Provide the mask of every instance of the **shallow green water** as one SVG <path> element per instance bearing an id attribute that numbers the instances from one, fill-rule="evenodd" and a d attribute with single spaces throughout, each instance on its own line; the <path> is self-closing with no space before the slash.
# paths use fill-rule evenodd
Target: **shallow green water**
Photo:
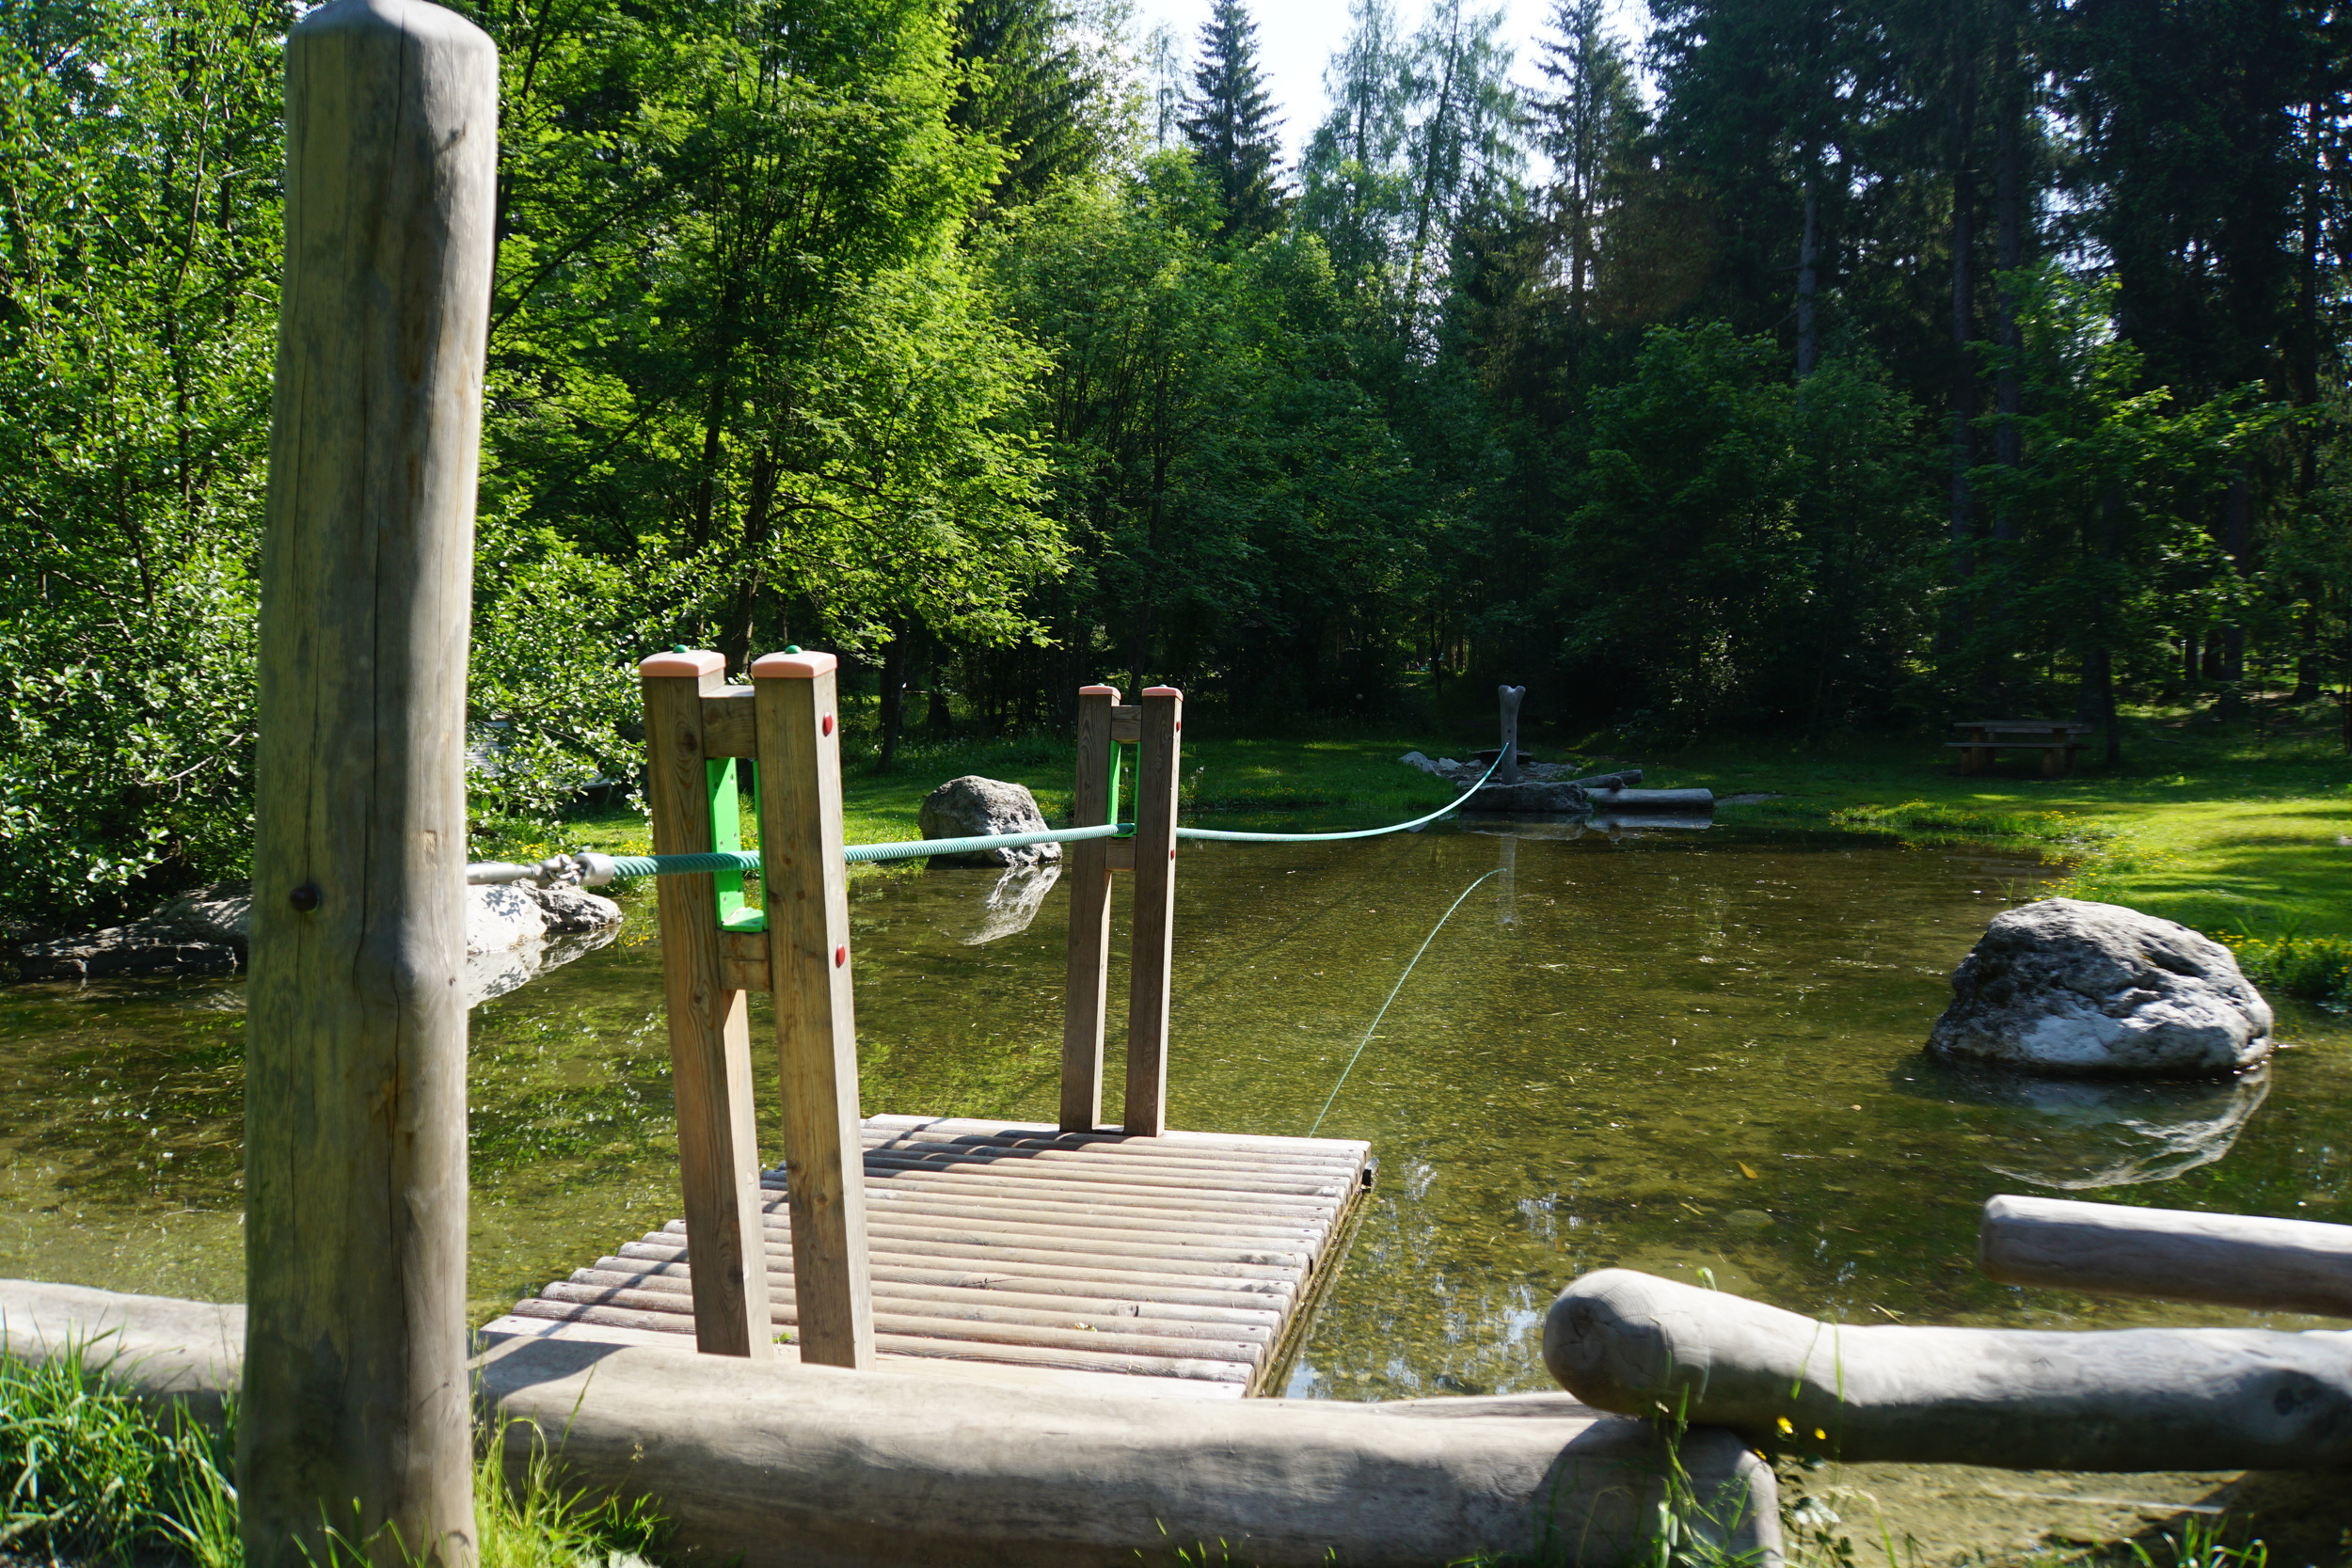
<path id="1" fill-rule="evenodd" d="M 2289 1014 L 2285 1050 L 2264 1085 L 2101 1093 L 2067 1085 L 2018 1092 L 1933 1070 L 1916 1049 L 1948 993 L 1947 975 L 1993 912 L 2045 873 L 2022 860 L 1855 836 L 1720 829 L 1622 837 L 1472 827 L 1347 845 L 1198 846 L 1181 873 L 1169 1112 L 1174 1126 L 1276 1133 L 1322 1132 L 1373 1141 L 1381 1179 L 1289 1385 L 1291 1393 L 1367 1398 L 1546 1386 L 1534 1339 L 1550 1295 L 1581 1271 L 1624 1263 L 1852 1320 L 2051 1324 L 2262 1321 L 2241 1314 L 2024 1292 L 1985 1282 L 1972 1266 L 1977 1208 L 1992 1192 L 2071 1190 L 2121 1201 L 2351 1220 L 2340 1130 L 2352 1104 L 2352 1034 L 2325 1015 Z M 237 1183 L 241 1031 L 232 985 L 0 990 L 0 1274 L 232 1300 L 241 1291 Z M 475 1013 L 472 1297 L 480 1318 L 677 1212 L 657 949 L 639 912 L 622 941 Z M 866 1110 L 1052 1119 L 1056 1091 L 1064 900 L 1057 890 L 1025 933 L 970 946 L 993 873 L 925 871 L 859 878 L 852 886 Z M 1333 1098 L 1333 1087 L 1404 966 L 1462 891 L 1499 867 L 1460 903 Z"/>

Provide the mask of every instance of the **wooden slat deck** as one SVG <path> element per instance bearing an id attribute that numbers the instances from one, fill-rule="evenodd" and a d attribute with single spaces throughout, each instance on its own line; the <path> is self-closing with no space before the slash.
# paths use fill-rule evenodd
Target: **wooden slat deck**
<path id="1" fill-rule="evenodd" d="M 882 1115 L 862 1123 L 876 1350 L 884 1368 L 1216 1398 L 1262 1393 L 1301 1333 L 1372 1174 L 1370 1145 L 1358 1141 L 1167 1132 L 1152 1138 L 1107 1132 L 1065 1133 L 1046 1125 Z M 675 1221 L 528 1298 L 485 1331 L 628 1343 L 693 1344 L 692 1301 L 685 1224 Z M 771 1317 L 780 1339 L 796 1329 L 791 1238 L 782 1170 L 762 1178 Z"/>

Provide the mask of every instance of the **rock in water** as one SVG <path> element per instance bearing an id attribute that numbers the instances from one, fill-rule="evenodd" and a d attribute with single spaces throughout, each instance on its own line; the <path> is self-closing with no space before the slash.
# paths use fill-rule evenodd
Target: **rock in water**
<path id="1" fill-rule="evenodd" d="M 603 931 L 620 925 L 625 917 L 619 905 L 611 899 L 574 886 L 559 885 L 544 889 L 523 883 L 522 890 L 538 904 L 544 920 L 544 933 L 548 937 L 585 935 Z"/>
<path id="2" fill-rule="evenodd" d="M 542 937 L 546 933 L 547 919 L 537 901 L 520 887 L 512 884 L 468 887 L 465 912 L 465 937 L 468 955 L 503 952 Z"/>
<path id="3" fill-rule="evenodd" d="M 2001 912 L 1953 975 L 1954 1000 L 1930 1034 L 1929 1050 L 1947 1061 L 1977 1061 L 2061 1075 L 2132 1077 L 2210 1077 L 2239 1071 L 2269 1057 L 2272 1011 L 2223 945 L 2179 925 L 2116 905 L 2055 898 Z"/>
<path id="4" fill-rule="evenodd" d="M 921 804 L 919 821 L 925 839 L 957 838 L 1048 832 L 1048 827 L 1027 787 L 971 774 L 951 780 L 935 789 Z M 1061 859 L 1061 846 L 1050 843 L 1013 847 L 995 847 L 965 854 L 931 857 L 931 864 L 1008 867 L 1055 863 Z"/>

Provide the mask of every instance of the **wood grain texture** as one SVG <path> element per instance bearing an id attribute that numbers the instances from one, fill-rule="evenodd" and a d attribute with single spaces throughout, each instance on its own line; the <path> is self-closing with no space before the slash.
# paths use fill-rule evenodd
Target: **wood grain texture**
<path id="1" fill-rule="evenodd" d="M 1066 1131 L 1091 1130 L 1101 1122 L 1111 912 L 1109 844 L 1098 839 L 1072 844 L 1064 881 L 1069 890 L 1070 908 L 1058 1124 Z M 1099 826 L 1108 821 L 1113 714 L 1120 695 L 1114 687 L 1083 688 L 1079 695 L 1073 827 Z"/>
<path id="2" fill-rule="evenodd" d="M 1255 1310 L 1091 1297 L 1073 1291 L 1058 1295 L 944 1280 L 893 1280 L 876 1276 L 875 1299 L 934 1303 L 951 1307 L 1049 1313 L 1056 1322 L 1069 1321 L 1071 1313 L 1083 1318 L 1120 1320 L 1122 1324 L 1225 1324 L 1240 1332 L 1263 1330 L 1270 1333 L 1280 1323 L 1280 1314 L 1270 1309 Z M 569 1276 L 572 1285 L 662 1290 L 685 1294 L 690 1271 L 683 1265 L 608 1258 Z"/>
<path id="3" fill-rule="evenodd" d="M 913 1130 L 956 1143 L 927 1143 L 911 1167 L 891 1117 L 863 1125 L 868 1283 L 877 1352 L 1128 1373 L 1152 1378 L 1233 1380 L 1263 1390 L 1306 1331 L 1302 1314 L 1331 1270 L 1362 1190 L 1369 1147 L 1358 1141 L 1145 1138 L 963 1121 L 919 1121 Z M 519 1318 L 588 1336 L 606 1331 L 682 1332 L 694 1270 L 675 1223 L 603 1257 L 516 1308 Z M 807 1340 L 809 1307 L 789 1172 L 769 1172 L 764 1219 L 773 1321 Z M 1267 1197 L 1261 1155 L 1318 1154 L 1327 1164 L 1295 1182 L 1306 1196 Z M 1137 1177 L 1165 1174 L 1165 1184 L 1136 1185 Z"/>
<path id="4" fill-rule="evenodd" d="M 764 931 L 723 929 L 718 932 L 719 961 L 723 983 L 733 990 L 765 991 L 771 988 L 771 958 L 769 935 Z"/>
<path id="5" fill-rule="evenodd" d="M 861 1146 L 841 788 L 835 672 L 827 667 L 813 673 L 755 676 L 761 773 L 761 834 L 787 1179 L 798 1253 L 799 1347 L 803 1362 L 868 1369 L 875 1354 Z"/>
<path id="6" fill-rule="evenodd" d="M 379 1564 L 475 1560 L 465 1314 L 467 1221 L 463 868 L 467 856 L 463 752 L 473 530 L 496 166 L 497 54 L 486 36 L 453 12 L 419 0 L 342 0 L 308 14 L 287 38 L 286 236 L 263 546 L 254 894 L 246 1068 L 246 1350 L 239 1475 L 246 1560 L 257 1568 L 291 1568 L 324 1553 L 326 1515 Z"/>
<path id="7" fill-rule="evenodd" d="M 1236 1276 L 1203 1276 L 1192 1272 L 1157 1270 L 1149 1264 L 1121 1265 L 1089 1259 L 926 1242 L 902 1246 L 885 1238 L 871 1239 L 868 1269 L 917 1269 L 958 1272 L 993 1280 L 1019 1280 L 1025 1285 L 1083 1285 L 1088 1291 L 1115 1290 L 1123 1296 L 1242 1305 L 1262 1301 L 1282 1305 L 1298 1294 L 1289 1275 L 1281 1271 L 1255 1271 Z M 665 1229 L 621 1245 L 621 1256 L 686 1263 L 683 1231 Z M 791 1275 L 788 1233 L 779 1230 L 770 1235 L 769 1260 L 771 1278 Z"/>
<path id="8" fill-rule="evenodd" d="M 703 1353 L 764 1358 L 771 1354 L 765 1272 L 753 1261 L 761 1255 L 758 1171 L 746 997 L 733 981 L 711 875 L 656 878 L 686 1224 L 702 1264 L 695 1276 L 696 1336 Z M 707 852 L 713 843 L 705 725 L 706 705 L 727 691 L 720 657 L 712 654 L 700 676 L 644 676 L 649 810 L 655 854 Z"/>
<path id="9" fill-rule="evenodd" d="M 2290 1219 L 2152 1209 L 2003 1195 L 1987 1200 L 1980 1227 L 1979 1263 L 1989 1276 L 2003 1283 L 2352 1318 L 2352 1227 Z"/>
<path id="10" fill-rule="evenodd" d="M 1137 769 L 1133 898 L 1126 1079 L 1122 1128 L 1131 1134 L 1153 1137 L 1165 1127 L 1168 1040 L 1174 907 L 1177 810 L 1181 748 L 1182 693 L 1173 688 L 1148 688 L 1141 695 L 1141 738 Z"/>
<path id="11" fill-rule="evenodd" d="M 751 688 L 728 687 L 705 699 L 703 715 L 705 755 L 711 758 L 756 758 L 757 741 L 755 693 Z"/>

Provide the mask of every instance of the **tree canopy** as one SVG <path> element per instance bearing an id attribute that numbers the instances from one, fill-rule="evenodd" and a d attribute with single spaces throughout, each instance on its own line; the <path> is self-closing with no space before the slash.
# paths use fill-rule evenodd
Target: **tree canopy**
<path id="1" fill-rule="evenodd" d="M 1531 687 L 1529 716 L 1660 743 L 1710 733 L 1917 726 L 1985 705 L 2106 723 L 2122 704 L 2309 703 L 2352 680 L 2352 553 L 2344 375 L 2352 55 L 2340 14 L 2296 0 L 1651 1 L 1645 31 L 1617 34 L 1599 0 L 1556 0 L 1528 50 L 1467 0 L 1357 0 L 1325 71 L 1330 107 L 1287 159 L 1248 10 L 1219 0 L 1198 40 L 1136 40 L 1108 0 L 483 0 L 463 7 L 501 45 L 504 93 L 471 700 L 478 817 L 551 819 L 592 783 L 635 776 L 635 657 L 679 640 L 742 655 L 788 641 L 837 650 L 875 705 L 883 767 L 908 729 L 996 732 L 1064 723 L 1080 683 L 1173 681 L 1241 724 L 1443 709 L 1502 677 Z M 169 888 L 237 870 L 249 833 L 254 583 L 279 254 L 279 42 L 294 13 L 266 0 L 8 0 L 0 11 L 0 921 L 25 929 L 122 912 Z"/>

